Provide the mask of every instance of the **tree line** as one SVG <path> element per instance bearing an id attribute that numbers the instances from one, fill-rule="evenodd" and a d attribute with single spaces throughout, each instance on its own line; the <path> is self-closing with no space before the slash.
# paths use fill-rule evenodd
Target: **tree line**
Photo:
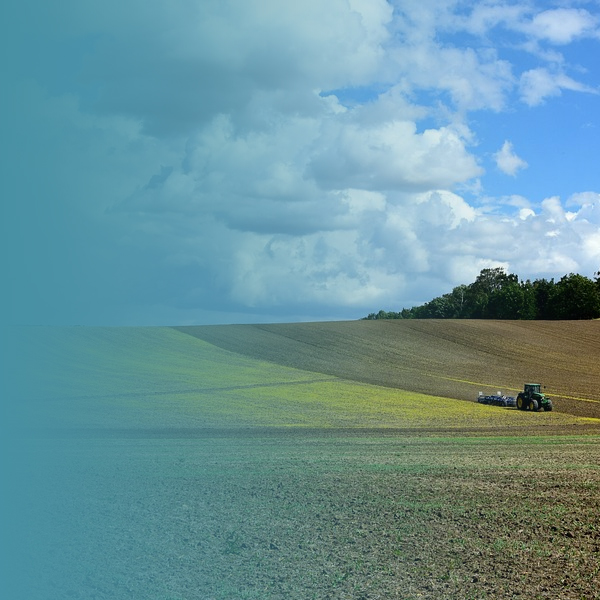
<path id="1" fill-rule="evenodd" d="M 543 279 L 520 281 L 517 275 L 508 273 L 502 268 L 490 268 L 482 270 L 473 283 L 455 287 L 451 292 L 435 298 L 425 304 L 396 312 L 388 312 L 381 310 L 377 313 L 372 313 L 364 318 L 368 320 L 383 319 L 504 319 L 527 320 L 571 320 L 592 319 L 600 317 L 600 269 L 596 274 L 595 279 L 572 273 L 563 277 L 558 281 Z"/>

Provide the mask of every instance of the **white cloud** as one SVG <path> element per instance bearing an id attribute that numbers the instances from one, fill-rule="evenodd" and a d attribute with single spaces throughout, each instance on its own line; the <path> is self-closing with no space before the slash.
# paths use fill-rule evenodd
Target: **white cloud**
<path id="1" fill-rule="evenodd" d="M 585 207 L 594 206 L 600 206 L 600 193 L 589 191 L 585 192 L 581 192 L 573 194 L 568 198 L 567 204 Z"/>
<path id="2" fill-rule="evenodd" d="M 471 48 L 445 47 L 428 39 L 422 44 L 402 47 L 392 51 L 399 73 L 408 79 L 416 89 L 434 90 L 448 94 L 455 106 L 461 110 L 487 109 L 500 110 L 505 106 L 507 95 L 515 83 L 510 63 L 499 58 L 492 49 L 477 51 Z"/>
<path id="3" fill-rule="evenodd" d="M 501 149 L 493 155 L 499 169 L 506 174 L 514 177 L 518 171 L 522 169 L 527 168 L 528 164 L 515 153 L 511 142 L 505 141 Z"/>
<path id="4" fill-rule="evenodd" d="M 11 110 L 15 155 L 25 157 L 26 168 L 7 169 L 29 195 L 22 211 L 34 213 L 35 198 L 65 217 L 59 233 L 67 229 L 86 249 L 80 262 L 88 267 L 89 289 L 68 301 L 82 306 L 100 290 L 110 289 L 134 315 L 136 306 L 161 306 L 161 314 L 238 314 L 359 316 L 383 306 L 395 308 L 427 300 L 475 277 L 484 266 L 505 265 L 522 276 L 598 268 L 600 204 L 596 191 L 573 195 L 565 205 L 557 196 L 539 203 L 522 195 L 494 197 L 481 163 L 509 132 L 491 142 L 478 129 L 489 111 L 518 110 L 513 96 L 517 91 L 532 108 L 568 89 L 579 93 L 596 91 L 566 75 L 569 67 L 560 56 L 531 52 L 525 72 L 513 56 L 522 50 L 524 37 L 538 48 L 592 36 L 597 25 L 586 11 L 535 11 L 533 5 L 478 2 L 466 6 L 440 0 L 391 4 L 382 0 L 310 0 L 294 4 L 268 0 L 173 1 L 168 3 L 110 2 L 97 5 L 69 3 L 68 8 L 48 9 L 48 27 L 39 26 L 39 44 L 51 53 L 61 36 L 68 38 L 58 55 L 39 66 L 35 58 L 27 78 L 39 83 L 14 86 Z M 507 140 L 494 156 L 499 170 L 513 176 L 528 165 Z M 76 253 L 60 250 L 52 264 Z M 78 64 L 62 65 L 66 55 Z"/>
<path id="5" fill-rule="evenodd" d="M 535 213 L 532 209 L 528 208 L 523 208 L 519 210 L 519 218 L 522 220 L 526 220 L 530 217 L 534 217 Z"/>
<path id="6" fill-rule="evenodd" d="M 501 27 L 507 30 L 520 33 L 533 40 L 558 45 L 566 45 L 577 39 L 588 37 L 597 38 L 599 32 L 598 27 L 600 22 L 597 16 L 584 9 L 566 7 L 540 10 L 532 3 L 509 4 L 493 1 L 476 2 L 469 14 L 453 17 L 452 22 L 454 27 L 482 37 L 490 35 L 494 29 Z"/>
<path id="7" fill-rule="evenodd" d="M 454 229 L 458 227 L 464 222 L 472 222 L 476 219 L 477 213 L 464 199 L 456 194 L 443 190 L 433 190 L 422 194 L 417 195 L 415 199 L 427 221 L 431 223 L 445 228 Z"/>
<path id="8" fill-rule="evenodd" d="M 520 84 L 520 91 L 522 100 L 530 106 L 536 106 L 542 103 L 549 97 L 561 95 L 563 89 L 572 91 L 599 94 L 598 90 L 582 83 L 578 82 L 561 72 L 553 73 L 545 68 L 537 68 L 526 71 L 521 75 Z"/>
<path id="9" fill-rule="evenodd" d="M 309 172 L 322 187 L 330 189 L 342 189 L 346 187 L 361 188 L 370 190 L 448 188 L 477 176 L 482 172 L 473 156 L 467 151 L 464 141 L 458 133 L 446 127 L 418 132 L 415 123 L 407 121 L 393 121 L 374 126 L 364 125 L 359 122 L 332 121 L 325 124 L 323 135 L 315 142 L 315 152 L 309 164 Z"/>
<path id="10" fill-rule="evenodd" d="M 495 28 L 500 25 L 510 28 L 514 28 L 517 24 L 522 22 L 529 15 L 530 7 L 525 4 L 515 4 L 511 5 L 493 1 L 489 2 L 475 2 L 473 8 L 468 16 L 457 17 L 456 20 L 457 25 L 469 32 L 477 35 L 484 36 Z"/>
<path id="11" fill-rule="evenodd" d="M 567 206 L 575 206 L 579 208 L 572 213 L 581 222 L 589 223 L 591 225 L 598 227 L 600 233 L 600 193 L 590 192 L 584 192 L 572 195 L 568 200 Z"/>
<path id="12" fill-rule="evenodd" d="M 580 63 L 571 64 L 564 54 L 572 42 L 588 39 L 600 40 L 600 18 L 584 9 L 564 7 L 541 10 L 533 3 L 511 5 L 491 0 L 474 4 L 472 10 L 451 19 L 451 31 L 466 31 L 471 34 L 479 36 L 488 44 L 498 30 L 503 30 L 508 37 L 507 44 L 531 54 L 541 65 L 525 70 L 520 77 L 519 88 L 522 98 L 528 105 L 533 106 L 540 104 L 548 97 L 559 95 L 564 88 L 573 91 L 597 93 L 595 86 L 579 81 L 566 73 L 570 70 L 577 72 L 580 78 L 585 71 Z M 511 91 L 514 80 L 507 76 L 501 94 L 502 102 L 506 102 L 506 95 Z"/>
<path id="13" fill-rule="evenodd" d="M 598 29 L 599 19 L 591 14 L 586 9 L 564 8 L 545 10 L 535 15 L 531 22 L 529 29 L 531 34 L 540 39 L 545 39 L 552 43 L 561 45 L 569 43 L 578 38 L 588 36 L 598 36 Z"/>

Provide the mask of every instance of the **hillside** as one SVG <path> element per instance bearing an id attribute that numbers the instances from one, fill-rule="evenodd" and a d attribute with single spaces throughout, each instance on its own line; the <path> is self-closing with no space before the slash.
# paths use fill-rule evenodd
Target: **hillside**
<path id="1" fill-rule="evenodd" d="M 597 598 L 600 478 L 600 420 L 584 418 L 598 412 L 598 323 L 372 322 L 186 328 L 148 327 L 23 328 L 15 333 L 11 350 L 19 368 L 10 370 L 9 414 L 4 409 L 5 443 L 14 467 L 8 486 L 17 523 L 10 546 L 16 559 L 28 558 L 15 572 L 25 588 L 6 597 L 37 600 L 139 598 L 234 598 L 285 600 L 340 598 L 565 598 Z M 532 378 L 543 380 L 558 397 L 556 412 L 527 413 L 441 397 L 451 395 L 473 400 L 478 390 L 515 387 Z M 409 388 L 441 393 L 424 397 Z"/>
<path id="2" fill-rule="evenodd" d="M 182 327 L 176 329 L 227 350 L 261 360 L 367 383 L 459 399 L 475 399 L 478 391 L 491 392 L 497 390 L 516 395 L 525 381 L 540 382 L 553 398 L 556 410 L 574 415 L 600 417 L 600 321 L 504 321 L 482 320 L 428 320 L 367 321 Z"/>

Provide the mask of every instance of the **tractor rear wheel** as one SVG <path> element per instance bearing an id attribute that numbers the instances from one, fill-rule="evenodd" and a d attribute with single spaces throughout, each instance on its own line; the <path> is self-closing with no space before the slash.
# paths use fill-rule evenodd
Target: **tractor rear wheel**
<path id="1" fill-rule="evenodd" d="M 539 407 L 537 401 L 534 399 L 532 399 L 530 403 L 530 410 L 533 411 L 538 411 L 539 409 Z"/>
<path id="2" fill-rule="evenodd" d="M 526 410 L 527 407 L 526 404 L 525 400 L 522 395 L 518 395 L 517 400 L 517 408 L 520 410 Z"/>

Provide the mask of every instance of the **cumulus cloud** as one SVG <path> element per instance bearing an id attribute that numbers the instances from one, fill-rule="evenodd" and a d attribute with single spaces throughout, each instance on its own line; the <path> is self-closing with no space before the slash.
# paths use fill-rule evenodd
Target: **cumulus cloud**
<path id="1" fill-rule="evenodd" d="M 451 100 L 452 104 L 461 110 L 490 109 L 498 111 L 504 108 L 508 94 L 514 85 L 515 80 L 510 63 L 502 59 L 491 49 L 481 49 L 449 47 L 437 43 L 433 40 L 426 40 L 419 44 L 406 46 L 392 51 L 391 55 L 396 62 L 395 69 L 410 82 L 415 89 L 433 90 L 437 93 L 447 95 Z"/>
<path id="2" fill-rule="evenodd" d="M 494 154 L 494 158 L 499 169 L 506 174 L 514 177 L 518 171 L 527 167 L 527 162 L 522 159 L 514 152 L 512 143 L 506 140 L 500 150 Z"/>
<path id="3" fill-rule="evenodd" d="M 439 187 L 450 188 L 455 184 L 479 175 L 483 172 L 467 149 L 465 142 L 457 132 L 445 127 L 418 132 L 415 123 L 404 121 L 393 121 L 374 127 L 353 123 L 333 123 L 325 135 L 317 140 L 315 153 L 308 170 L 322 187 L 339 189 L 346 187 L 386 190 L 393 189 L 427 189 Z"/>
<path id="4" fill-rule="evenodd" d="M 575 40 L 588 37 L 597 38 L 600 21 L 597 16 L 582 8 L 563 7 L 541 10 L 532 3 L 509 4 L 501 2 L 486 1 L 475 3 L 471 11 L 455 16 L 451 21 L 455 28 L 463 28 L 471 33 L 482 36 L 488 36 L 493 29 L 501 27 L 507 30 L 523 34 L 532 39 L 556 45 L 565 45 Z"/>
<path id="5" fill-rule="evenodd" d="M 256 117 L 248 109 L 257 95 L 268 91 L 270 103 L 279 101 L 291 111 L 311 112 L 315 105 L 312 90 L 365 84 L 380 76 L 385 61 L 384 48 L 389 32 L 385 25 L 391 18 L 391 6 L 384 0 L 371 2 L 335 0 L 326 3 L 310 0 L 298 5 L 267 0 L 229 1 L 175 2 L 154 4 L 151 10 L 143 3 L 134 2 L 102 9 L 91 7 L 87 19 L 98 19 L 95 33 L 98 37 L 94 53 L 86 57 L 84 78 L 92 85 L 100 79 L 103 85 L 93 91 L 94 110 L 127 114 L 141 119 L 147 131 L 154 134 L 184 133 L 221 113 L 234 114 L 240 119 Z M 116 21 L 108 23 L 105 15 L 108 11 Z"/>
<path id="6" fill-rule="evenodd" d="M 548 58 L 523 46 L 522 39 L 563 48 L 574 40 L 596 36 L 597 23 L 586 10 L 536 10 L 534 6 L 488 2 L 460 5 L 439 0 L 396 4 L 382 0 L 314 0 L 293 4 L 267 0 L 214 0 L 147 3 L 136 1 L 52 9 L 35 26 L 36 41 L 49 50 L 42 69 L 33 55 L 26 74 L 13 89 L 13 156 L 7 172 L 30 202 L 22 203 L 28 218 L 39 198 L 63 220 L 55 235 L 68 233 L 69 247 L 47 259 L 48 266 L 73 255 L 82 256 L 76 280 L 88 286 L 64 299 L 65 315 L 73 305 L 90 306 L 89 323 L 102 301 L 116 306 L 109 321 L 130 322 L 174 315 L 191 323 L 208 312 L 240 318 L 356 317 L 381 307 L 394 308 L 427 300 L 473 278 L 485 266 L 504 265 L 524 276 L 598 268 L 600 202 L 595 191 L 572 195 L 568 201 L 501 195 L 487 188 L 484 161 L 509 133 L 486 140 L 477 129 L 485 115 L 512 108 L 518 95 L 533 108 L 563 91 L 588 92 L 595 90 L 569 76 L 567 64 L 548 64 Z M 494 155 L 498 169 L 512 177 L 528 166 L 507 140 Z M 527 68 L 511 57 L 524 49 L 528 53 Z M 25 156 L 29 170 L 12 163 Z M 17 174 L 31 171 L 39 176 L 24 178 Z M 65 56 L 72 57 L 67 70 L 62 65 Z"/>
<path id="7" fill-rule="evenodd" d="M 527 19 L 531 9 L 525 4 L 506 4 L 499 2 L 476 2 L 469 14 L 456 16 L 455 19 L 456 27 L 463 28 L 470 33 L 482 36 L 486 36 L 492 30 L 499 26 L 505 27 L 509 29 L 514 29 L 520 23 Z"/>
<path id="8" fill-rule="evenodd" d="M 572 195 L 568 200 L 567 206 L 578 207 L 572 214 L 578 219 L 580 223 L 586 223 L 592 226 L 597 226 L 599 229 L 598 233 L 600 233 L 600 193 L 592 192 L 585 192 Z M 598 239 L 595 235 L 593 239 Z"/>
<path id="9" fill-rule="evenodd" d="M 562 90 L 567 90 L 597 94 L 599 93 L 597 89 L 576 81 L 562 72 L 552 72 L 545 68 L 537 68 L 526 71 L 521 75 L 520 84 L 521 97 L 526 104 L 530 106 L 536 106 L 542 103 L 549 97 L 561 95 Z"/>
<path id="10" fill-rule="evenodd" d="M 598 36 L 598 31 L 599 19 L 584 9 L 566 8 L 560 8 L 543 11 L 535 15 L 531 21 L 529 29 L 532 34 L 538 38 L 547 40 L 552 43 L 561 45 L 567 44 L 580 37 Z"/>
<path id="11" fill-rule="evenodd" d="M 570 65 L 563 52 L 571 42 L 589 39 L 600 40 L 600 20 L 597 16 L 582 8 L 564 7 L 542 10 L 531 3 L 514 5 L 501 2 L 484 2 L 475 4 L 471 11 L 454 16 L 450 21 L 452 30 L 457 31 L 465 30 L 488 41 L 495 30 L 503 29 L 511 40 L 510 44 L 530 53 L 545 65 L 523 71 L 520 75 L 512 79 L 507 74 L 504 79 L 505 83 L 504 98 L 508 89 L 517 81 L 522 100 L 530 106 L 539 105 L 547 97 L 560 95 L 562 90 L 597 93 L 597 87 L 581 81 L 581 73 L 585 71 L 579 64 Z M 569 68 L 575 73 L 575 77 L 568 74 Z"/>

